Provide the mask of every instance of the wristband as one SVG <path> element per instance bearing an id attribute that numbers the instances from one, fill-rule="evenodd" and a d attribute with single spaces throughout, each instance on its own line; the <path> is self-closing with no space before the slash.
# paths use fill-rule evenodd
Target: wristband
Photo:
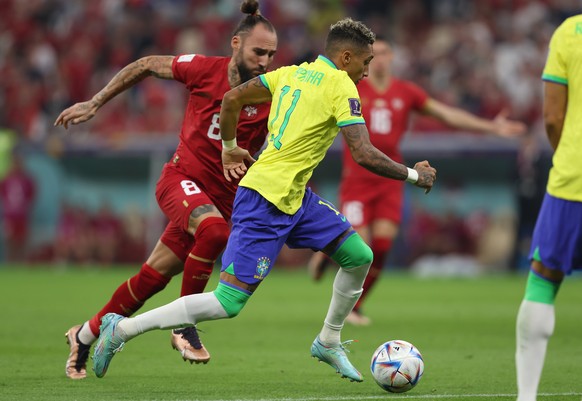
<path id="1" fill-rule="evenodd" d="M 417 182 L 419 177 L 418 172 L 414 169 L 408 168 L 407 166 L 408 173 L 408 177 L 407 175 L 406 181 L 413 184 Z"/>
<path id="2" fill-rule="evenodd" d="M 236 138 L 234 138 L 230 140 L 222 140 L 222 145 L 224 149 L 228 150 L 235 149 L 233 148 L 237 147 L 237 143 Z"/>

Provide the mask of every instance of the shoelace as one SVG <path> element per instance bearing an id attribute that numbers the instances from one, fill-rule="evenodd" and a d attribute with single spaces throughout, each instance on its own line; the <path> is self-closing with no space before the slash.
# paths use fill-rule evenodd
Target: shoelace
<path id="1" fill-rule="evenodd" d="M 350 351 L 347 347 L 351 345 L 353 342 L 357 342 L 357 340 L 347 340 L 341 343 L 340 344 L 340 348 L 344 351 L 349 353 Z"/>
<path id="2" fill-rule="evenodd" d="M 181 334 L 183 338 L 187 340 L 195 349 L 202 349 L 202 345 L 198 334 L 198 329 L 195 327 L 188 327 L 180 330 L 176 330 L 176 333 Z"/>
<path id="3" fill-rule="evenodd" d="M 79 372 L 85 367 L 88 359 L 91 346 L 82 343 L 79 338 L 79 334 L 80 328 L 75 334 L 75 340 L 78 346 L 77 351 L 77 359 L 75 363 L 75 369 Z"/>
<path id="4" fill-rule="evenodd" d="M 79 371 L 87 366 L 86 365 L 89 355 L 90 347 L 90 345 L 86 345 L 79 342 L 78 343 L 78 353 L 77 351 L 78 356 L 75 364 L 75 368 L 78 372 Z"/>
<path id="5" fill-rule="evenodd" d="M 338 347 L 325 347 L 333 351 L 335 352 L 333 353 L 337 353 L 340 351 L 344 351 L 346 353 L 350 353 L 350 351 L 347 347 L 351 345 L 352 343 L 358 341 L 356 340 L 346 340 L 348 341 L 341 342 Z"/>

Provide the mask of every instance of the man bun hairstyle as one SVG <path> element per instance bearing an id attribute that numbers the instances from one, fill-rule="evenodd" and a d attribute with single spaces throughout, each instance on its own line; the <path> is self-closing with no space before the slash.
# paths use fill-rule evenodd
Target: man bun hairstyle
<path id="1" fill-rule="evenodd" d="M 244 14 L 256 15 L 260 14 L 258 1 L 254 0 L 244 0 L 240 7 L 241 12 L 246 13 Z"/>
<path id="2" fill-rule="evenodd" d="M 241 4 L 240 9 L 242 13 L 247 14 L 247 16 L 243 18 L 233 32 L 233 36 L 245 34 L 251 31 L 255 26 L 259 24 L 263 24 L 270 32 L 275 32 L 275 28 L 269 20 L 262 16 L 259 10 L 259 2 L 256 0 L 244 0 Z"/>
<path id="3" fill-rule="evenodd" d="M 355 21 L 348 17 L 341 20 L 332 25 L 331 26 L 326 40 L 325 49 L 326 54 L 332 54 L 343 49 L 341 48 L 350 45 L 359 49 L 366 47 L 374 43 L 376 39 L 375 34 L 366 25 L 359 21 Z"/>

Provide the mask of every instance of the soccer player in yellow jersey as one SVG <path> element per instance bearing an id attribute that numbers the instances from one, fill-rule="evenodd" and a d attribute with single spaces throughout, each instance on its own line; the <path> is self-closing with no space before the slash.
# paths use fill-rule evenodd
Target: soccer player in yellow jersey
<path id="1" fill-rule="evenodd" d="M 223 142 L 222 157 L 225 177 L 230 181 L 244 176 L 237 191 L 232 218 L 233 227 L 223 256 L 220 281 L 215 291 L 183 297 L 167 305 L 131 318 L 110 314 L 103 317 L 100 336 L 94 352 L 94 370 L 99 378 L 104 375 L 113 356 L 128 340 L 146 331 L 194 324 L 203 321 L 237 316 L 252 294 L 269 273 L 283 245 L 323 250 L 340 265 L 333 287 L 333 295 L 323 327 L 311 346 L 311 355 L 330 365 L 342 376 L 354 381 L 363 381 L 362 375 L 348 360 L 339 334 L 346 318 L 362 292 L 362 285 L 372 261 L 372 252 L 346 219 L 332 204 L 313 193 L 306 185 L 314 169 L 322 159 L 338 133 L 342 133 L 356 161 L 377 174 L 390 178 L 408 181 L 429 191 L 436 177 L 436 171 L 427 161 L 419 162 L 411 169 L 392 160 L 371 145 L 362 114 L 355 83 L 367 75 L 369 62 L 373 57 L 372 45 L 376 37 L 364 24 L 346 18 L 333 25 L 326 40 L 325 55 L 310 63 L 282 68 L 262 75 L 225 93 L 220 116 L 220 129 Z M 268 146 L 248 172 L 246 162 L 255 162 L 248 151 L 236 146 L 236 129 L 240 111 L 245 105 L 262 103 L 272 101 L 268 123 Z"/>
<path id="2" fill-rule="evenodd" d="M 341 266 L 334 281 L 332 299 L 322 330 L 311 346 L 311 355 L 330 365 L 343 376 L 355 381 L 361 381 L 361 375 L 347 359 L 339 336 L 346 317 L 353 308 L 362 291 L 362 285 L 372 261 L 371 250 L 354 230 L 346 219 L 332 204 L 313 193 L 306 185 L 314 169 L 323 158 L 338 133 L 342 133 L 356 162 L 382 176 L 403 180 L 408 178 L 422 188 L 431 188 L 436 172 L 425 162 L 417 163 L 413 170 L 393 161 L 371 145 L 361 110 L 359 97 L 355 84 L 368 73 L 368 65 L 373 57 L 374 34 L 361 23 L 346 18 L 332 26 L 326 42 L 325 56 L 319 56 L 314 62 L 282 68 L 263 75 L 225 94 L 220 117 L 225 175 L 228 180 L 237 179 L 244 174 L 235 199 L 232 231 L 222 260 L 224 272 L 229 273 L 223 280 L 232 288 L 252 291 L 267 275 L 284 243 L 293 248 L 308 248 L 324 251 Z M 252 161 L 248 152 L 236 146 L 235 128 L 240 111 L 244 104 L 272 101 L 268 124 L 268 145 L 256 163 L 245 173 L 245 160 Z"/>
<path id="3" fill-rule="evenodd" d="M 549 44 L 549 53 L 542 77 L 544 84 L 543 112 L 546 130 L 551 145 L 554 150 L 553 165 L 550 171 L 546 192 L 534 230 L 530 254 L 531 266 L 524 297 L 517 316 L 516 338 L 517 342 L 516 356 L 518 401 L 535 401 L 549 339 L 553 333 L 555 322 L 554 302 L 559 288 L 565 276 L 582 268 L 582 161 L 580 155 L 582 151 L 582 14 L 566 19 L 555 31 Z"/>

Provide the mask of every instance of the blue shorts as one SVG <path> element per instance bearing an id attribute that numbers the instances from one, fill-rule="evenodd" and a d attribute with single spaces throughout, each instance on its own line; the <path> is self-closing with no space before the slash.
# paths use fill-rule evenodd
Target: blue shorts
<path id="1" fill-rule="evenodd" d="M 260 282 L 267 276 L 275 262 L 277 256 L 285 243 L 291 248 L 310 248 L 314 250 L 321 250 L 352 226 L 346 219 L 330 202 L 324 200 L 307 188 L 300 209 L 293 215 L 283 213 L 256 191 L 243 187 L 239 187 L 236 194 L 232 218 L 232 227 L 228 242 L 222 258 L 222 271 L 228 270 L 231 265 L 235 276 L 241 281 L 248 284 L 254 284 Z"/>
<path id="2" fill-rule="evenodd" d="M 529 259 L 538 261 L 548 268 L 561 271 L 565 274 L 571 274 L 572 270 L 582 269 L 582 202 L 570 201 L 554 197 L 546 193 L 539 213 L 533 235 Z"/>

